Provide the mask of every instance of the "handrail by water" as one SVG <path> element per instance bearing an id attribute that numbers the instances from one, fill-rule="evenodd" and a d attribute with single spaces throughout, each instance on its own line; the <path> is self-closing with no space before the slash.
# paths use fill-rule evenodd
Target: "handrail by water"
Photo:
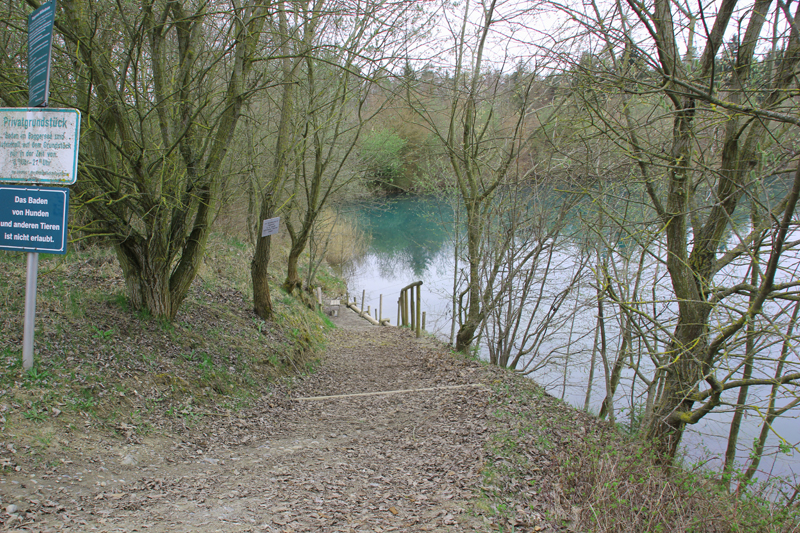
<path id="1" fill-rule="evenodd" d="M 424 283 L 420 280 L 410 284 L 402 289 L 398 301 L 398 314 L 397 323 L 398 327 L 410 326 L 415 332 L 417 338 L 421 338 L 421 333 L 425 326 L 425 313 L 421 311 L 421 285 Z M 383 300 L 383 294 L 380 295 L 380 307 L 375 310 L 376 318 L 372 317 L 368 306 L 364 309 L 364 301 L 366 292 L 365 289 L 362 293 L 362 308 L 357 307 L 357 299 L 354 295 L 352 303 L 348 292 L 345 297 L 345 306 L 349 308 L 374 325 L 389 326 L 389 318 L 382 318 Z M 416 287 L 416 297 L 413 291 Z M 321 295 L 318 299 L 321 303 Z"/>
<path id="2" fill-rule="evenodd" d="M 417 338 L 421 337 L 421 285 L 424 283 L 420 280 L 410 284 L 402 289 L 398 301 L 398 326 L 410 326 L 412 330 L 415 330 Z M 414 288 L 416 288 L 416 302 L 414 295 Z"/>

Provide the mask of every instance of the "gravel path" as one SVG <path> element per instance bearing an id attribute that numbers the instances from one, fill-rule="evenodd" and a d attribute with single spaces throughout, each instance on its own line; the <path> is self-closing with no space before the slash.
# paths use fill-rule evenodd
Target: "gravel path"
<path id="1" fill-rule="evenodd" d="M 104 442 L 70 443 L 74 452 L 56 465 L 44 465 L 35 472 L 9 473 L 0 487 L 4 507 L 15 501 L 16 511 L 4 526 L 21 531 L 275 532 L 446 531 L 484 531 L 482 519 L 464 511 L 480 482 L 488 428 L 487 375 L 480 365 L 453 358 L 429 341 L 415 339 L 409 331 L 391 327 L 373 327 L 342 306 L 324 361 L 315 373 L 279 387 L 255 407 L 231 417 L 218 416 L 186 421 L 186 428 L 177 435 L 151 435 L 140 442 Z"/>

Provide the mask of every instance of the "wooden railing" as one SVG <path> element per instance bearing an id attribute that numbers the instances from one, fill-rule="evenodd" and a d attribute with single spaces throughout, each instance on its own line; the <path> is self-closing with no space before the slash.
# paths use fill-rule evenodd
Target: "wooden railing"
<path id="1" fill-rule="evenodd" d="M 398 309 L 397 326 L 402 327 L 409 327 L 415 331 L 417 338 L 421 337 L 421 331 L 425 329 L 425 313 L 421 311 L 421 289 L 422 281 L 417 281 L 401 289 L 400 296 L 398 300 Z M 365 289 L 362 293 L 361 309 L 357 305 L 357 299 L 354 295 L 351 303 L 349 293 L 345 298 L 345 305 L 374 325 L 389 326 L 390 322 L 389 318 L 383 318 L 383 297 L 381 293 L 379 308 L 374 310 L 375 314 L 374 319 L 371 315 L 369 306 L 364 306 L 366 292 Z M 318 293 L 318 302 L 322 304 L 321 289 Z"/>
<path id="2" fill-rule="evenodd" d="M 417 281 L 401 289 L 400 296 L 398 302 L 398 326 L 409 326 L 415 331 L 418 338 L 421 336 L 421 289 L 422 281 Z M 416 287 L 416 299 L 414 292 Z"/>

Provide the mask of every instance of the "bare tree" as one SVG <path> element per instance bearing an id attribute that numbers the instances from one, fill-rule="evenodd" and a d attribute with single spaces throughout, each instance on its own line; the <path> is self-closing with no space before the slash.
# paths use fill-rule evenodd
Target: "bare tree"
<path id="1" fill-rule="evenodd" d="M 564 360 L 564 351 L 571 341 L 562 334 L 576 319 L 576 309 L 566 305 L 571 294 L 578 290 L 586 274 L 589 255 L 571 241 L 566 222 L 577 197 L 568 198 L 556 207 L 562 197 L 554 192 L 557 187 L 552 181 L 544 185 L 530 185 L 500 190 L 487 225 L 486 250 L 492 250 L 492 259 L 484 261 L 482 282 L 494 292 L 488 300 L 486 318 L 481 328 L 481 335 L 492 364 L 527 374 L 537 373 L 547 366 Z M 492 285 L 489 278 L 497 263 L 501 266 Z M 499 253 L 495 255 L 494 248 L 500 248 Z"/>
<path id="2" fill-rule="evenodd" d="M 656 363 L 649 390 L 655 394 L 646 428 L 667 463 L 672 460 L 687 424 L 694 424 L 723 404 L 725 393 L 745 386 L 793 384 L 800 379 L 796 367 L 771 378 L 744 377 L 738 380 L 726 366 L 732 351 L 755 319 L 784 317 L 781 302 L 791 299 L 798 282 L 783 271 L 794 262 L 796 244 L 791 237 L 800 185 L 799 167 L 778 202 L 772 203 L 760 192 L 769 178 L 795 164 L 789 142 L 799 134 L 794 99 L 800 44 L 792 17 L 786 12 L 782 50 L 772 57 L 773 68 L 764 68 L 757 51 L 769 48 L 771 33 L 765 21 L 773 2 L 761 0 L 743 8 L 734 0 L 724 1 L 715 13 L 693 11 L 687 6 L 660 0 L 649 6 L 631 0 L 606 7 L 592 1 L 583 12 L 554 4 L 579 24 L 586 52 L 582 59 L 566 60 L 576 75 L 591 82 L 570 92 L 593 117 L 585 137 L 597 134 L 611 140 L 632 163 L 629 178 L 642 185 L 652 217 L 649 227 L 663 244 L 662 260 L 670 277 L 669 296 L 674 302 L 674 319 L 666 322 L 621 299 L 617 304 L 649 321 L 659 336 L 663 351 L 650 352 Z M 731 273 L 736 265 L 760 255 L 764 266 L 756 280 L 738 281 Z M 741 234 L 734 223 L 738 207 L 757 205 L 760 221 Z M 745 9 L 746 26 L 733 45 L 723 50 L 723 37 L 729 33 L 736 9 Z M 622 230 L 634 235 L 626 219 L 617 219 Z M 694 30 L 697 20 L 706 31 L 702 39 Z M 698 60 L 692 51 L 696 44 L 704 46 Z M 642 242 L 647 247 L 654 240 L 647 236 Z"/>
<path id="3" fill-rule="evenodd" d="M 271 236 L 261 237 L 260 222 L 273 217 L 281 201 L 284 187 L 289 177 L 290 150 L 293 143 L 295 134 L 293 128 L 295 97 L 295 76 L 303 56 L 293 57 L 293 35 L 289 29 L 286 2 L 281 1 L 278 5 L 278 25 L 277 38 L 282 59 L 280 73 L 281 89 L 280 112 L 272 165 L 267 168 L 267 178 L 260 195 L 261 199 L 260 214 L 256 229 L 256 245 L 251 265 L 251 277 L 253 286 L 254 312 L 264 320 L 271 320 L 273 316 L 273 309 L 268 279 L 268 270 L 271 248 Z"/>
<path id="4" fill-rule="evenodd" d="M 527 12 L 515 4 L 488 0 L 474 4 L 465 2 L 459 15 L 446 12 L 442 18 L 450 24 L 451 53 L 454 64 L 453 76 L 447 78 L 442 86 L 436 88 L 441 104 L 424 97 L 420 88 L 407 91 L 408 104 L 439 140 L 443 148 L 463 210 L 465 241 L 463 246 L 466 269 L 466 288 L 454 298 L 461 308 L 453 311 L 459 326 L 455 338 L 456 350 L 468 352 L 493 306 L 497 279 L 509 248 L 516 238 L 513 233 L 504 232 L 499 241 L 489 241 L 490 221 L 495 213 L 498 189 L 524 185 L 529 170 L 512 169 L 530 136 L 526 122 L 532 106 L 531 89 L 535 76 L 524 76 L 515 85 L 504 85 L 501 72 L 491 72 L 486 58 L 497 30 L 512 21 L 524 21 Z M 536 254 L 535 247 L 525 250 L 517 265 L 518 270 L 526 269 L 528 260 Z M 431 85 L 420 82 L 419 86 Z"/>
<path id="5" fill-rule="evenodd" d="M 347 165 L 368 117 L 364 113 L 364 104 L 373 86 L 395 59 L 390 52 L 396 47 L 394 29 L 398 19 L 410 10 L 410 3 L 387 3 L 380 0 L 365 3 L 334 0 L 282 2 L 280 28 L 283 56 L 283 89 L 280 120 L 272 172 L 262 198 L 262 219 L 277 214 L 279 205 L 283 207 L 283 221 L 290 239 L 290 247 L 284 289 L 291 293 L 302 286 L 297 264 L 307 246 L 317 219 L 327 203 L 346 182 L 354 177 Z M 265 318 L 271 317 L 266 272 L 269 256 L 269 237 L 258 241 L 252 267 L 256 313 Z M 290 24 L 284 19 L 290 6 L 293 17 Z"/>

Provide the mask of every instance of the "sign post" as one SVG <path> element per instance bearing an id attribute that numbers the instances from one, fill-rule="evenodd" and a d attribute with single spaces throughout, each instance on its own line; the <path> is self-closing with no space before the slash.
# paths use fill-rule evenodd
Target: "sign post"
<path id="1" fill-rule="evenodd" d="M 33 367 L 34 359 L 34 347 L 35 315 L 37 290 L 38 272 L 38 253 L 30 252 L 25 255 L 27 255 L 26 287 L 25 300 L 25 310 L 23 326 L 23 369 L 28 372 Z"/>
<path id="2" fill-rule="evenodd" d="M 64 188 L 42 188 L 8 187 L 0 186 L 0 249 L 27 252 L 27 266 L 25 308 L 23 338 L 23 368 L 28 371 L 33 365 L 35 318 L 38 270 L 38 252 L 66 254 L 69 190 Z"/>
<path id="3" fill-rule="evenodd" d="M 77 157 L 81 114 L 76 110 L 48 109 L 52 37 L 57 0 L 49 0 L 28 16 L 28 78 L 29 108 L 0 109 L 0 183 L 21 184 L 74 184 L 77 173 Z M 23 369 L 29 371 L 33 365 L 35 318 L 39 252 L 62 254 L 66 253 L 66 243 L 69 197 L 69 190 L 61 188 L 0 187 L 0 249 L 27 252 L 27 266 L 23 345 Z"/>

